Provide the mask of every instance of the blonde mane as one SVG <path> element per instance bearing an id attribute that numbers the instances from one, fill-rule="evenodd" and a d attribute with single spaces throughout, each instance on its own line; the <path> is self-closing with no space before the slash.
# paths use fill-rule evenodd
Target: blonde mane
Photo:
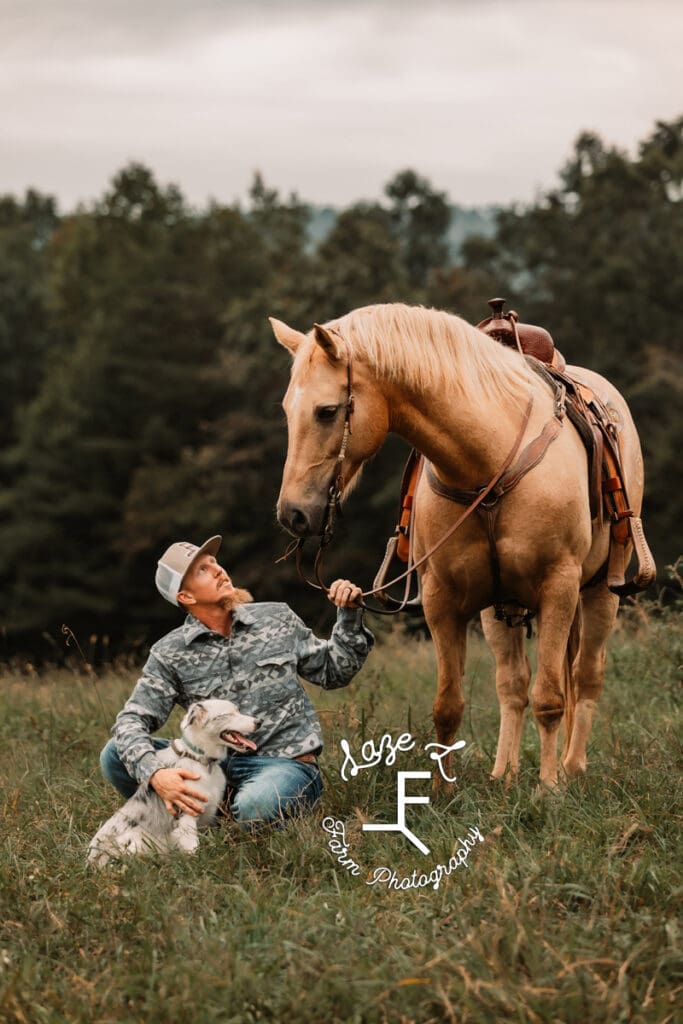
<path id="1" fill-rule="evenodd" d="M 395 303 L 361 307 L 330 323 L 350 345 L 355 356 L 365 358 L 380 378 L 402 382 L 420 392 L 432 391 L 445 383 L 455 392 L 480 391 L 489 396 L 501 392 L 515 399 L 528 388 L 528 369 L 517 351 L 505 347 L 455 315 L 434 309 Z"/>

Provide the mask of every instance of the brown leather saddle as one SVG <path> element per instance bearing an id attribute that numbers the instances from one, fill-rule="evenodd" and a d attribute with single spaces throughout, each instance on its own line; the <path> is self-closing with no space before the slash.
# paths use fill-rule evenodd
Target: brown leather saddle
<path id="1" fill-rule="evenodd" d="M 488 303 L 492 310 L 492 315 L 479 323 L 478 328 L 508 347 L 517 348 L 522 354 L 531 356 L 547 366 L 562 372 L 566 369 L 566 361 L 554 344 L 552 337 L 548 331 L 539 326 L 521 323 L 516 312 L 512 311 L 504 314 L 503 310 L 506 300 L 502 298 L 493 298 Z"/>
<path id="2" fill-rule="evenodd" d="M 656 578 L 655 563 L 645 539 L 641 520 L 630 509 L 622 466 L 616 415 L 589 387 L 566 373 L 566 363 L 548 331 L 538 326 L 520 323 L 516 312 L 503 313 L 505 299 L 490 299 L 492 315 L 476 326 L 501 343 L 517 349 L 526 357 L 530 367 L 548 384 L 555 398 L 556 419 L 561 419 L 565 413 L 578 432 L 587 452 L 591 517 L 600 526 L 606 514 L 611 524 L 609 556 L 604 566 L 585 586 L 595 585 L 606 578 L 609 589 L 622 596 L 646 589 Z M 500 571 L 495 541 L 495 519 L 497 504 L 522 476 L 541 461 L 548 445 L 553 439 L 553 435 L 535 441 L 525 449 L 517 467 L 512 467 L 493 501 L 478 510 L 486 525 L 490 543 L 497 616 L 512 625 L 529 621 L 530 615 L 507 614 L 504 606 L 515 603 L 502 594 L 500 587 Z M 396 530 L 396 556 L 404 562 L 409 561 L 411 521 L 415 492 L 420 475 L 425 468 L 428 481 L 433 490 L 452 501 L 466 505 L 475 493 L 444 488 L 420 452 L 412 450 L 403 474 L 399 520 Z M 627 584 L 625 577 L 627 567 L 626 550 L 631 541 L 634 547 L 638 563 L 637 574 Z"/>

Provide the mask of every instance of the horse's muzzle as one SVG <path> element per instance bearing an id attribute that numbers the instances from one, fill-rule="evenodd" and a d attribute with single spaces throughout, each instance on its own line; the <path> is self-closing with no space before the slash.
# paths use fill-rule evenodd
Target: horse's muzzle
<path id="1" fill-rule="evenodd" d="M 324 506 L 310 506 L 306 508 L 288 502 L 280 501 L 277 508 L 277 517 L 280 524 L 294 536 L 302 538 L 321 533 L 324 510 Z"/>

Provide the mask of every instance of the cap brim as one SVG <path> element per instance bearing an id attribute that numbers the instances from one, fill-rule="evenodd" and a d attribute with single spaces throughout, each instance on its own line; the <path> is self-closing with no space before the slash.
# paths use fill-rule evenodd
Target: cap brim
<path id="1" fill-rule="evenodd" d="M 184 573 L 178 590 L 182 589 L 183 584 L 186 577 L 198 558 L 205 553 L 215 556 L 218 552 L 222 543 L 222 535 L 215 535 L 204 542 L 198 549 Z"/>

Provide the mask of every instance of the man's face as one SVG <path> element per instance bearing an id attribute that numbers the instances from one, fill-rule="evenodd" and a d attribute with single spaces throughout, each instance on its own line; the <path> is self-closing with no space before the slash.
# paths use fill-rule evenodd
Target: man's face
<path id="1" fill-rule="evenodd" d="M 235 588 L 228 574 L 218 563 L 213 555 L 205 553 L 196 560 L 186 575 L 177 599 L 190 610 L 205 606 L 217 606 L 228 609 L 251 600 L 251 595 L 246 591 Z"/>

